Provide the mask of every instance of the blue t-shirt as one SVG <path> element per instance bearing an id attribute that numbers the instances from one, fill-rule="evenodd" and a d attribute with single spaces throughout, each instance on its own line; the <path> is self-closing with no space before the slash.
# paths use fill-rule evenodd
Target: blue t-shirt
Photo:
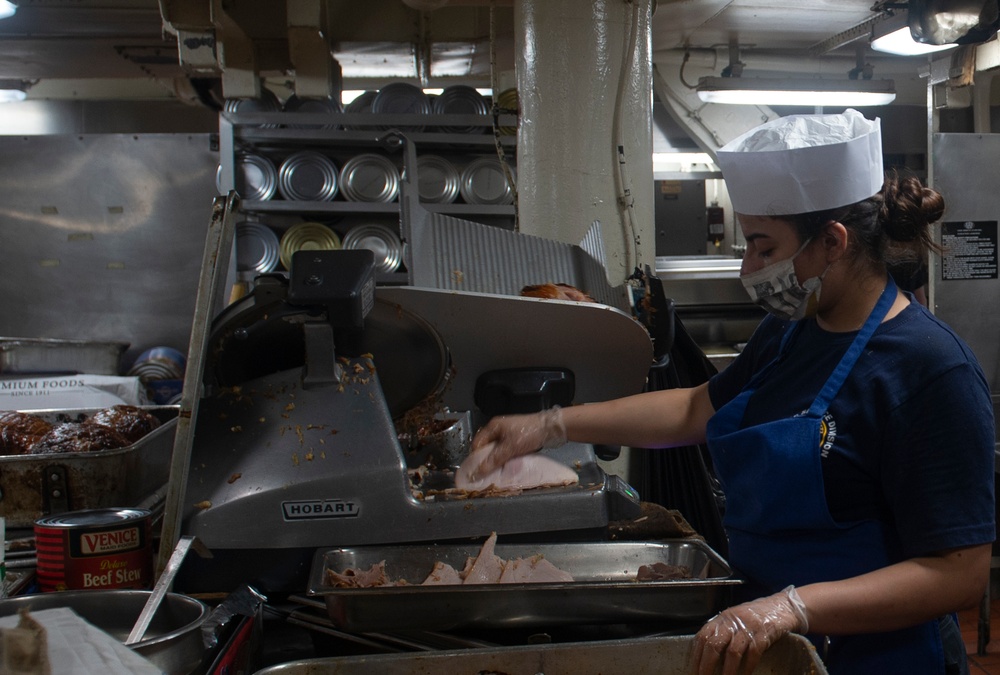
<path id="1" fill-rule="evenodd" d="M 896 316 L 880 325 L 827 412 L 820 441 L 826 498 L 832 518 L 841 523 L 873 518 L 886 523 L 897 539 L 886 543 L 904 559 L 950 548 L 990 543 L 995 538 L 994 473 L 995 432 L 992 402 L 986 378 L 968 346 L 948 327 L 915 301 Z M 742 424 L 743 428 L 805 412 L 858 333 L 831 333 L 820 328 L 814 319 L 805 319 L 778 364 L 750 398 Z M 716 411 L 740 393 L 752 376 L 778 356 L 781 338 L 796 324 L 768 317 L 759 326 L 738 359 L 709 381 L 709 394 Z"/>

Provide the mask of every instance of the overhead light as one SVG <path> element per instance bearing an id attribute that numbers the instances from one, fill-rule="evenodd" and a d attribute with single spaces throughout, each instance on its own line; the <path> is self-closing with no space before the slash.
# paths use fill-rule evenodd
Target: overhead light
<path id="1" fill-rule="evenodd" d="M 900 14 L 891 14 L 886 19 L 873 24 L 870 45 L 873 50 L 897 55 L 908 56 L 928 54 L 953 48 L 958 44 L 931 44 L 914 40 L 906 15 Z"/>
<path id="2" fill-rule="evenodd" d="M 725 77 L 701 77 L 697 89 L 698 96 L 703 102 L 731 104 L 820 106 L 842 107 L 887 105 L 896 98 L 894 82 L 888 79 L 827 80 L 823 79 Z"/>
<path id="3" fill-rule="evenodd" d="M 14 15 L 17 9 L 15 5 L 8 0 L 0 0 L 0 19 L 8 18 Z"/>
<path id="4" fill-rule="evenodd" d="M 0 103 L 17 102 L 25 100 L 26 96 L 26 92 L 19 89 L 0 89 Z"/>
<path id="5" fill-rule="evenodd" d="M 29 82 L 18 79 L 0 79 L 0 103 L 23 101 L 26 97 L 26 93 L 28 89 L 33 82 Z"/>

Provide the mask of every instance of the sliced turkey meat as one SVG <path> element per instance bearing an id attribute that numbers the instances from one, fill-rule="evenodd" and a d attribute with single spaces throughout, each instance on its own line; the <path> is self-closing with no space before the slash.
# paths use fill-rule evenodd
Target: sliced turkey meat
<path id="1" fill-rule="evenodd" d="M 573 582 L 573 576 L 555 566 L 539 554 L 528 558 L 519 558 L 507 561 L 498 583 L 550 583 Z"/>
<path id="2" fill-rule="evenodd" d="M 483 545 L 478 555 L 464 577 L 463 584 L 490 584 L 498 582 L 503 572 L 503 560 L 494 553 L 497 536 L 494 531 Z"/>
<path id="3" fill-rule="evenodd" d="M 456 472 L 455 479 L 456 488 L 469 491 L 483 490 L 492 486 L 502 490 L 523 490 L 535 488 L 573 485 L 579 482 L 578 474 L 570 467 L 546 456 L 534 453 L 512 459 L 498 469 L 490 473 L 473 479 L 472 475 L 482 462 L 483 456 L 492 450 L 492 445 L 487 445 L 471 454 L 462 464 Z"/>
<path id="4" fill-rule="evenodd" d="M 428 577 L 423 581 L 421 585 L 455 585 L 463 583 L 463 579 L 459 572 L 449 564 L 437 561 Z"/>

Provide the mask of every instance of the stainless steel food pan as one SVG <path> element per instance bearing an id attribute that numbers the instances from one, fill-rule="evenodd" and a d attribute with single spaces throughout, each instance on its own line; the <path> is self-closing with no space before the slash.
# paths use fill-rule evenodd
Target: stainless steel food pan
<path id="1" fill-rule="evenodd" d="M 8 528 L 32 527 L 37 518 L 47 515 L 85 509 L 133 506 L 167 483 L 178 410 L 177 406 L 143 406 L 160 420 L 162 425 L 135 443 L 123 448 L 84 453 L 64 453 L 37 455 L 0 456 L 0 516 L 4 517 Z M 53 423 L 84 420 L 99 409 L 31 410 L 36 415 Z"/>
<path id="2" fill-rule="evenodd" d="M 659 622 L 685 624 L 705 620 L 726 605 L 731 587 L 742 582 L 732 578 L 728 564 L 700 540 L 683 539 L 648 542 L 596 542 L 497 544 L 495 554 L 506 560 L 542 554 L 553 565 L 572 574 L 574 582 L 438 586 L 419 586 L 439 560 L 461 571 L 467 558 L 480 552 L 478 544 L 385 546 L 356 547 L 317 551 L 311 571 L 309 594 L 324 599 L 333 624 L 343 629 L 360 632 L 396 630 L 419 627 L 425 630 L 446 630 L 468 627 L 514 627 L 606 623 Z M 325 584 L 326 569 L 341 572 L 348 568 L 367 569 L 384 559 L 387 577 L 414 585 L 356 589 L 337 588 Z M 658 562 L 689 567 L 694 579 L 635 582 L 639 566 Z"/>
<path id="3" fill-rule="evenodd" d="M 688 662 L 691 638 L 672 636 L 534 646 L 442 651 L 425 653 L 323 658 L 298 661 L 270 667 L 257 671 L 256 675 L 471 675 L 478 673 L 504 673 L 510 675 L 579 675 L 585 673 L 607 675 L 686 675 L 690 672 Z M 780 640 L 764 653 L 761 663 L 753 671 L 753 675 L 826 675 L 827 671 L 812 645 L 804 637 L 792 634 Z"/>
<path id="4" fill-rule="evenodd" d="M 101 375 L 118 375 L 120 371 L 120 359 L 130 343 L 124 342 L 105 342 L 36 338 L 16 338 L 2 337 L 0 341 L 0 373 L 35 373 L 40 374 L 63 373 L 79 373 Z"/>

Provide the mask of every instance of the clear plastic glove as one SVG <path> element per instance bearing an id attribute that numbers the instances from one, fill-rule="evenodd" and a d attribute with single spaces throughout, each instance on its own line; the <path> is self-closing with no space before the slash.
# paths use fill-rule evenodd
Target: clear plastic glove
<path id="1" fill-rule="evenodd" d="M 535 414 L 499 416 L 492 419 L 477 433 L 473 440 L 471 452 L 459 469 L 473 480 L 488 474 L 501 467 L 513 458 L 531 453 L 543 448 L 558 447 L 566 443 L 567 439 L 561 411 L 558 406 Z"/>
<path id="2" fill-rule="evenodd" d="M 716 673 L 716 668 L 721 662 L 723 675 L 749 674 L 756 668 L 764 652 L 779 639 L 790 632 L 808 633 L 808 620 L 805 607 L 793 586 L 789 586 L 779 593 L 726 609 L 706 623 L 695 636 L 692 647 L 692 673 L 699 675 L 711 675 Z"/>

